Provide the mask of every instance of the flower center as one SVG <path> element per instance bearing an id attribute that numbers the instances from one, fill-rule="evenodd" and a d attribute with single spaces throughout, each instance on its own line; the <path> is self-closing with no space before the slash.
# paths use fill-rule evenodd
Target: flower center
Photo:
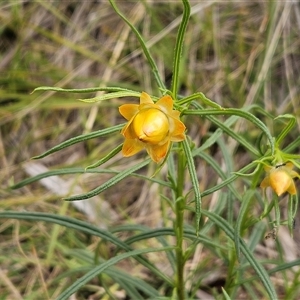
<path id="1" fill-rule="evenodd" d="M 153 144 L 157 144 L 163 140 L 167 135 L 169 131 L 169 121 L 167 116 L 163 112 L 158 109 L 152 108 L 147 108 L 149 109 L 144 109 L 139 112 L 135 117 L 133 121 L 133 129 L 139 140 L 146 143 Z"/>

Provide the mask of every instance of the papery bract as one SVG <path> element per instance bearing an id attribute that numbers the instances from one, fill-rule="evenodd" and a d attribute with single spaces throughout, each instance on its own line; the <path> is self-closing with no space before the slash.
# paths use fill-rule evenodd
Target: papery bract
<path id="1" fill-rule="evenodd" d="M 269 166 L 265 167 L 266 172 L 267 170 L 267 175 L 263 180 L 260 186 L 263 188 L 271 187 L 279 197 L 280 196 L 284 193 L 287 192 L 292 195 L 296 195 L 296 189 L 295 184 L 293 178 L 298 177 L 300 177 L 298 173 L 292 170 L 294 166 L 292 163 L 289 162 L 285 164 L 281 164 L 273 167 Z"/>
<path id="2" fill-rule="evenodd" d="M 121 134 L 125 137 L 125 141 L 123 145 L 122 152 L 125 157 L 131 156 L 145 148 L 153 161 L 158 162 L 165 157 L 172 142 L 177 142 L 182 141 L 186 138 L 184 132 L 186 128 L 184 124 L 180 120 L 180 112 L 176 110 L 173 110 L 173 99 L 168 95 L 164 96 L 155 103 L 147 93 L 142 92 L 140 98 L 140 104 L 125 104 L 119 107 L 120 114 L 129 121 L 122 129 Z"/>

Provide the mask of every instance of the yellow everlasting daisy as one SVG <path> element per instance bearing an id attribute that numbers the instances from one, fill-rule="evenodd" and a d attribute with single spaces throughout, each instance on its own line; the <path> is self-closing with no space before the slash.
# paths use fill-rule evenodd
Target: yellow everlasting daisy
<path id="1" fill-rule="evenodd" d="M 295 184 L 293 178 L 298 177 L 299 179 L 299 174 L 296 172 L 292 170 L 294 166 L 291 162 L 287 162 L 289 163 L 278 165 L 273 167 L 269 166 L 265 167 L 266 172 L 267 170 L 267 175 L 262 181 L 260 186 L 263 188 L 271 187 L 275 192 L 280 197 L 283 193 L 287 192 L 292 195 L 296 195 L 296 189 Z"/>
<path id="2" fill-rule="evenodd" d="M 125 157 L 131 156 L 145 148 L 153 161 L 158 162 L 165 157 L 172 142 L 177 142 L 182 141 L 186 138 L 184 132 L 186 128 L 184 124 L 179 120 L 180 112 L 176 110 L 173 110 L 173 99 L 168 95 L 164 96 L 155 103 L 147 93 L 142 92 L 140 98 L 140 104 L 125 104 L 119 107 L 119 112 L 128 122 L 122 129 L 121 134 L 125 137 L 125 141 L 123 145 L 122 152 Z"/>

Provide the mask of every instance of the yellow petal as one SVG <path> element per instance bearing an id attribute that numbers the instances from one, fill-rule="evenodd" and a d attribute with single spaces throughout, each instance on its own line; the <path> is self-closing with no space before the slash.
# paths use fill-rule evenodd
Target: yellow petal
<path id="1" fill-rule="evenodd" d="M 290 176 L 293 178 L 299 177 L 298 178 L 300 177 L 298 173 L 294 171 L 290 171 Z"/>
<path id="2" fill-rule="evenodd" d="M 278 171 L 276 170 L 270 174 L 270 184 L 271 186 L 278 196 L 280 196 L 289 189 L 290 186 L 293 181 L 292 179 L 286 171 L 280 170 Z"/>
<path id="3" fill-rule="evenodd" d="M 270 181 L 269 176 L 267 177 L 265 177 L 261 183 L 260 186 L 262 188 L 266 188 L 270 186 Z"/>
<path id="4" fill-rule="evenodd" d="M 167 113 L 171 113 L 173 108 L 173 100 L 169 95 L 165 95 L 167 96 L 164 96 L 157 101 L 156 104 L 157 105 L 161 107 L 161 109 Z"/>
<path id="5" fill-rule="evenodd" d="M 184 132 L 186 128 L 184 124 L 178 119 L 172 118 L 170 116 L 169 120 L 170 126 L 170 135 L 173 136 L 182 135 Z"/>
<path id="6" fill-rule="evenodd" d="M 165 157 L 168 151 L 168 149 L 170 144 L 169 140 L 168 142 L 162 145 L 147 145 L 146 148 L 148 153 L 152 160 L 158 163 L 160 161 Z"/>
<path id="7" fill-rule="evenodd" d="M 121 133 L 125 138 L 130 139 L 136 139 L 137 137 L 137 136 L 132 128 L 132 120 L 128 122 L 123 128 L 121 132 Z"/>
<path id="8" fill-rule="evenodd" d="M 294 168 L 294 164 L 290 162 L 287 162 L 285 165 L 285 167 L 291 169 L 292 170 Z"/>
<path id="9" fill-rule="evenodd" d="M 177 142 L 179 142 L 185 140 L 186 137 L 184 133 L 176 135 L 172 135 L 170 138 L 170 141 Z"/>
<path id="10" fill-rule="evenodd" d="M 144 147 L 143 143 L 135 139 L 125 139 L 122 149 L 122 152 L 123 156 L 128 157 L 133 155 L 142 150 Z"/>
<path id="11" fill-rule="evenodd" d="M 139 105 L 135 104 L 124 104 L 119 107 L 119 111 L 122 116 L 127 120 L 129 120 L 134 117 L 137 112 L 138 114 L 138 109 Z"/>
<path id="12" fill-rule="evenodd" d="M 291 183 L 288 189 L 287 190 L 288 193 L 292 195 L 295 195 L 296 193 L 296 189 L 295 184 L 293 180 L 291 180 Z"/>
<path id="13" fill-rule="evenodd" d="M 142 92 L 140 98 L 140 104 L 152 104 L 154 103 L 150 96 L 146 93 L 144 92 Z"/>
<path id="14" fill-rule="evenodd" d="M 180 117 L 180 113 L 181 115 L 180 111 L 176 110 L 173 110 L 170 115 L 172 117 L 176 119 L 179 119 Z"/>

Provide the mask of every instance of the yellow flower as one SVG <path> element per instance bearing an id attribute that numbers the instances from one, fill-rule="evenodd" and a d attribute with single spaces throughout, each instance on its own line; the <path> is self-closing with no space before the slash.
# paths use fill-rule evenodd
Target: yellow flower
<path id="1" fill-rule="evenodd" d="M 180 112 L 176 110 L 173 110 L 173 100 L 169 95 L 164 96 L 155 103 L 147 93 L 142 92 L 140 98 L 140 104 L 125 104 L 119 107 L 119 112 L 128 122 L 122 129 L 121 134 L 125 137 L 125 141 L 123 145 L 122 152 L 125 157 L 131 156 L 145 148 L 153 161 L 158 162 L 166 156 L 171 142 L 177 142 L 182 141 L 186 138 L 184 132 L 186 128 L 184 124 L 179 120 Z"/>
<path id="2" fill-rule="evenodd" d="M 292 163 L 288 162 L 289 163 L 279 165 L 272 167 L 268 166 L 264 168 L 267 172 L 267 176 L 262 180 L 260 187 L 264 188 L 271 187 L 275 192 L 280 197 L 283 193 L 287 192 L 292 195 L 296 195 L 296 189 L 295 184 L 293 178 L 298 177 L 300 177 L 298 173 L 292 170 L 294 166 Z"/>

